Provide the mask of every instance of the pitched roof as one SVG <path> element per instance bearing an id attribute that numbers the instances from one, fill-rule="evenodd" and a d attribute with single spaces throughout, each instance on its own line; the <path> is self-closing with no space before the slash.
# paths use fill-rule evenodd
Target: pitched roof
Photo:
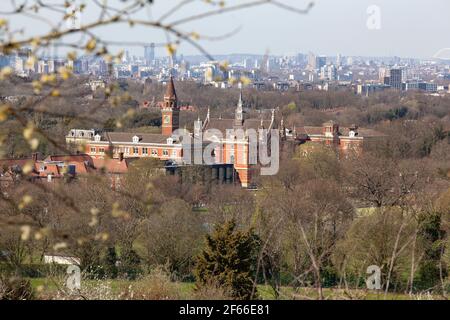
<path id="1" fill-rule="evenodd" d="M 173 78 L 171 75 L 169 82 L 167 84 L 166 92 L 164 96 L 166 98 L 177 98 L 174 84 L 173 79 Z"/>
<path id="2" fill-rule="evenodd" d="M 75 155 L 51 155 L 46 158 L 45 161 L 60 161 L 65 163 L 66 164 L 74 165 L 75 167 L 75 172 L 78 174 L 82 174 L 87 173 L 93 169 L 94 165 L 92 157 L 86 154 L 77 154 Z"/>
<path id="3" fill-rule="evenodd" d="M 49 161 L 60 161 L 70 163 L 82 163 L 93 164 L 93 162 L 92 157 L 87 154 L 78 154 L 74 155 L 51 155 L 49 156 L 44 160 Z"/>
<path id="4" fill-rule="evenodd" d="M 128 171 L 129 163 L 136 159 L 128 158 L 122 160 L 116 159 L 105 158 L 103 159 L 93 159 L 95 168 L 98 170 L 103 170 L 107 173 L 118 174 L 122 173 L 126 173 Z"/>
<path id="5" fill-rule="evenodd" d="M 167 143 L 167 139 L 168 137 L 161 134 L 143 134 L 137 133 L 115 132 L 106 132 L 105 135 L 106 140 L 115 143 L 129 143 L 133 142 L 133 137 L 136 136 L 140 137 L 139 143 L 150 143 L 163 144 Z"/>
<path id="6" fill-rule="evenodd" d="M 33 161 L 32 158 L 20 158 L 18 159 L 0 159 L 0 167 L 5 166 L 19 165 L 23 165 L 31 161 Z"/>
<path id="7" fill-rule="evenodd" d="M 296 130 L 302 132 L 303 130 L 305 134 L 310 135 L 319 135 L 323 134 L 323 128 L 324 127 L 303 126 L 305 127 L 296 128 Z"/>
<path id="8" fill-rule="evenodd" d="M 34 166 L 35 160 L 34 160 L 31 158 L 21 158 L 19 159 L 0 159 L 0 173 L 6 172 L 7 171 L 11 168 L 15 166 L 22 168 L 27 164 Z M 6 170 L 6 171 L 4 170 L 5 168 Z"/>
<path id="9" fill-rule="evenodd" d="M 210 129 L 216 129 L 220 131 L 224 136 L 225 137 L 227 129 L 233 129 L 234 127 L 234 119 L 222 119 L 212 118 L 214 119 L 210 119 L 205 129 L 207 130 Z M 259 119 L 245 119 L 242 128 L 245 130 L 252 129 L 257 130 L 260 128 L 261 124 L 261 120 Z M 271 121 L 269 120 L 263 120 L 262 122 L 265 129 L 267 129 L 270 127 Z"/>
<path id="10" fill-rule="evenodd" d="M 360 137 L 382 137 L 387 135 L 373 129 L 365 128 L 358 128 L 357 130 L 359 138 Z M 346 127 L 342 127 L 344 128 L 340 128 L 340 133 L 345 136 L 348 136 L 349 134 L 350 128 Z"/>
<path id="11" fill-rule="evenodd" d="M 316 135 L 323 135 L 323 127 L 313 126 L 302 126 L 300 127 L 296 127 L 296 130 L 297 134 Z M 365 128 L 359 128 L 357 129 L 358 135 L 356 136 L 361 137 L 382 137 L 386 135 L 382 133 L 373 129 Z M 339 133 L 343 136 L 348 136 L 350 131 L 350 127 L 339 127 Z"/>
<path id="12" fill-rule="evenodd" d="M 47 163 L 43 161 L 39 161 L 34 164 L 35 171 L 39 173 L 37 174 L 42 177 L 46 177 L 50 174 L 55 177 L 59 177 L 61 174 L 60 169 L 57 164 L 53 163 Z M 42 169 L 40 168 L 43 167 Z"/>

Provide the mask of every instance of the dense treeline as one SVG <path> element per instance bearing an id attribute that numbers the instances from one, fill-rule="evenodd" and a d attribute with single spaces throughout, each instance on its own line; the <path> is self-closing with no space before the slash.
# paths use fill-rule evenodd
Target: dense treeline
<path id="1" fill-rule="evenodd" d="M 248 191 L 235 186 L 214 184 L 186 179 L 180 184 L 177 176 L 163 175 L 158 162 L 146 160 L 134 162 L 119 191 L 111 191 L 107 176 L 96 176 L 69 183 L 58 183 L 50 187 L 20 182 L 9 193 L 9 198 L 22 206 L 2 201 L 0 210 L 3 220 L 12 223 L 1 227 L 0 247 L 10 271 L 33 277 L 33 265 L 42 268 L 44 254 L 54 253 L 79 256 L 86 277 L 101 279 L 123 278 L 136 280 L 163 267 L 173 281 L 203 280 L 201 288 L 215 279 L 221 286 L 230 285 L 229 294 L 236 297 L 257 297 L 253 284 L 266 284 L 273 289 L 274 296 L 284 298 L 283 288 L 316 288 L 319 299 L 325 297 L 324 288 L 341 288 L 352 298 L 352 290 L 365 288 L 366 267 L 376 265 L 382 269 L 382 291 L 416 294 L 424 292 L 445 296 L 449 287 L 449 262 L 450 180 L 440 173 L 438 163 L 430 156 L 418 159 L 397 159 L 374 152 L 368 152 L 362 156 L 339 160 L 332 149 L 315 147 L 313 152 L 305 152 L 310 146 L 304 145 L 285 155 L 278 176 L 260 178 L 260 191 Z M 250 240 L 232 261 L 243 267 L 236 259 L 252 261 L 241 281 L 224 282 L 228 268 L 215 275 L 214 271 L 207 278 L 195 276 L 209 274 L 199 270 L 213 270 L 198 264 L 203 250 L 209 250 L 208 257 L 214 256 L 214 247 L 231 245 L 230 254 L 234 251 L 234 225 L 242 233 L 251 232 L 257 241 Z M 234 223 L 230 230 L 221 232 L 218 244 L 206 249 L 204 237 L 226 223 Z M 200 168 L 192 168 L 191 176 L 198 175 Z M 51 277 L 51 273 L 40 271 L 37 275 Z M 24 193 L 30 198 L 24 203 Z M 27 228 L 17 228 L 16 223 Z"/>

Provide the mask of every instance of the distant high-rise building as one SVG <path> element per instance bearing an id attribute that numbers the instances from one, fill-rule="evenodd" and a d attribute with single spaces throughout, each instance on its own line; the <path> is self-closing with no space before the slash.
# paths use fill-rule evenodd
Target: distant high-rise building
<path id="1" fill-rule="evenodd" d="M 386 77 L 390 77 L 390 69 L 389 69 L 385 67 L 380 67 L 379 70 L 379 81 L 383 83 L 384 82 Z"/>
<path id="2" fill-rule="evenodd" d="M 326 65 L 321 68 L 321 78 L 322 80 L 335 81 L 337 80 L 337 70 L 335 66 L 333 65 Z"/>
<path id="3" fill-rule="evenodd" d="M 320 69 L 325 66 L 326 66 L 327 62 L 327 58 L 324 56 L 319 56 L 317 57 L 316 58 L 316 69 Z"/>
<path id="4" fill-rule="evenodd" d="M 267 59 L 266 64 L 266 72 L 270 73 L 273 69 L 274 65 L 274 60 L 272 58 L 268 58 L 270 59 Z"/>
<path id="5" fill-rule="evenodd" d="M 342 66 L 342 56 L 341 54 L 337 54 L 336 61 L 336 65 L 338 68 Z"/>
<path id="6" fill-rule="evenodd" d="M 152 43 L 149 45 L 144 46 L 144 58 L 146 62 L 147 65 L 151 65 L 152 63 L 155 59 L 155 45 L 156 44 Z"/>
<path id="7" fill-rule="evenodd" d="M 352 66 L 354 61 L 353 62 L 353 57 L 347 57 L 347 64 L 348 66 Z"/>
<path id="8" fill-rule="evenodd" d="M 327 60 L 326 56 L 316 56 L 315 54 L 311 53 L 308 56 L 308 69 L 312 71 L 317 69 L 319 70 L 324 66 L 327 64 Z"/>
<path id="9" fill-rule="evenodd" d="M 395 89 L 398 90 L 402 90 L 403 86 L 403 84 L 406 80 L 406 70 L 403 68 L 392 68 L 390 71 L 390 86 Z"/>
<path id="10" fill-rule="evenodd" d="M 308 58 L 308 69 L 311 70 L 311 71 L 316 69 L 316 58 L 315 54 L 311 53 L 309 53 Z"/>
<path id="11" fill-rule="evenodd" d="M 244 59 L 244 64 L 243 62 L 244 68 L 249 69 L 251 69 L 253 65 L 253 60 L 249 58 L 245 58 L 247 59 Z"/>
<path id="12" fill-rule="evenodd" d="M 303 64 L 305 62 L 305 58 L 306 58 L 304 54 L 300 53 L 298 53 L 296 59 L 298 61 L 296 61 L 298 65 Z"/>
<path id="13" fill-rule="evenodd" d="M 122 60 L 123 63 L 129 63 L 131 62 L 130 57 L 129 51 L 127 50 L 126 50 Z"/>

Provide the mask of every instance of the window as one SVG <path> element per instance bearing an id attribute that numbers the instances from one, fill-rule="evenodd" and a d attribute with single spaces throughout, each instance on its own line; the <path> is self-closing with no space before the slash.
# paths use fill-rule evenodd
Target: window
<path id="1" fill-rule="evenodd" d="M 151 156 L 157 157 L 158 156 L 158 152 L 157 149 L 152 149 L 151 154 L 153 155 Z"/>
<path id="2" fill-rule="evenodd" d="M 163 150 L 163 156 L 168 156 L 169 154 L 168 150 Z"/>
<path id="3" fill-rule="evenodd" d="M 100 153 L 104 153 L 105 151 L 105 149 L 104 148 L 100 148 L 99 151 Z"/>
<path id="4" fill-rule="evenodd" d="M 175 150 L 172 150 L 172 157 L 177 157 L 177 150 L 173 149 Z"/>
<path id="5" fill-rule="evenodd" d="M 144 155 L 148 155 L 148 148 L 143 148 L 142 151 L 143 156 Z"/>
<path id="6" fill-rule="evenodd" d="M 96 148 L 95 147 L 91 147 L 90 150 L 91 153 L 96 153 Z"/>
<path id="7" fill-rule="evenodd" d="M 136 156 L 139 152 L 139 151 L 137 147 L 135 147 L 133 148 L 133 152 Z"/>
<path id="8" fill-rule="evenodd" d="M 129 154 L 130 152 L 130 148 L 126 147 L 125 150 L 125 154 Z"/>

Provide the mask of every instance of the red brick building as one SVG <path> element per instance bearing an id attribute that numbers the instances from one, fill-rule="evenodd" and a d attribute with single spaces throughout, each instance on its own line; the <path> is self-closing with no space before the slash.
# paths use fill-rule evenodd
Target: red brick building
<path id="1" fill-rule="evenodd" d="M 359 128 L 356 124 L 349 127 L 341 127 L 333 121 L 325 122 L 321 127 L 306 126 L 295 128 L 291 130 L 286 130 L 287 134 L 292 136 L 303 143 L 312 142 L 324 144 L 338 149 L 342 155 L 348 154 L 350 152 L 360 153 L 368 143 L 375 142 L 380 138 L 385 136 L 381 133 L 373 129 Z"/>
<path id="2" fill-rule="evenodd" d="M 273 109 L 270 119 L 246 119 L 243 107 L 244 102 L 241 93 L 236 109 L 234 119 L 211 118 L 209 110 L 205 119 L 195 121 L 192 138 L 201 137 L 203 141 L 202 148 L 212 142 L 216 145 L 212 153 L 214 160 L 213 165 L 231 165 L 236 173 L 237 179 L 244 188 L 251 185 L 253 175 L 257 174 L 257 166 L 250 164 L 250 143 L 249 132 L 259 132 L 259 129 L 267 129 L 266 136 L 262 137 L 258 136 L 259 141 L 268 141 L 270 130 L 278 128 L 282 141 L 289 140 L 299 144 L 312 142 L 321 143 L 338 148 L 344 153 L 350 150 L 361 150 L 365 141 L 370 138 L 380 136 L 380 134 L 370 129 L 361 129 L 356 126 L 341 128 L 335 122 L 327 122 L 321 127 L 311 127 L 307 126 L 290 129 L 285 128 L 282 119 L 279 126 Z M 162 127 L 161 134 L 149 134 L 114 132 L 105 132 L 101 133 L 93 130 L 72 129 L 66 137 L 66 142 L 84 145 L 86 154 L 92 157 L 95 162 L 111 159 L 152 158 L 169 161 L 180 166 L 186 165 L 183 153 L 183 145 L 174 133 L 179 127 L 180 110 L 173 80 L 172 77 L 167 85 L 162 110 Z M 229 130 L 241 131 L 242 135 L 230 135 Z"/>

